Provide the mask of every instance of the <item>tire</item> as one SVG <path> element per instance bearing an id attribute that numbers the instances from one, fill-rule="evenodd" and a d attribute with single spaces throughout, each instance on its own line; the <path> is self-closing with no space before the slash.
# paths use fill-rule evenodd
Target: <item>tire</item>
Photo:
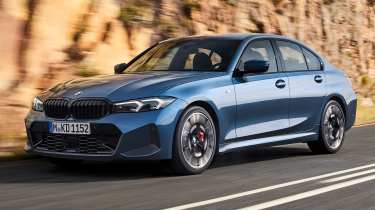
<path id="1" fill-rule="evenodd" d="M 73 169 L 79 167 L 82 163 L 84 161 L 80 160 L 69 159 L 55 158 L 48 158 L 48 161 L 55 165 L 56 166 L 60 168 Z"/>
<path id="2" fill-rule="evenodd" d="M 312 141 L 307 143 L 310 149 L 313 153 L 320 154 L 333 154 L 338 152 L 341 148 L 344 142 L 345 134 L 345 115 L 341 106 L 337 101 L 331 99 L 326 105 L 323 112 L 321 119 L 320 126 L 319 137 L 318 141 Z"/>
<path id="3" fill-rule="evenodd" d="M 174 172 L 181 175 L 190 175 L 202 173 L 206 169 L 209 167 L 216 153 L 217 138 L 216 133 L 216 127 L 212 118 L 208 112 L 203 108 L 199 106 L 193 106 L 184 111 L 177 126 L 173 146 L 171 166 Z"/>

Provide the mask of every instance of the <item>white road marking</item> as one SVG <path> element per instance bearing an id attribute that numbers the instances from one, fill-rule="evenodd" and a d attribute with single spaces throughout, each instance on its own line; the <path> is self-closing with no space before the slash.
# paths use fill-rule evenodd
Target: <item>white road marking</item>
<path id="1" fill-rule="evenodd" d="M 317 189 L 300 193 L 285 197 L 270 201 L 251 206 L 239 209 L 240 210 L 260 210 L 285 204 L 288 203 L 299 200 L 315 196 L 325 193 L 344 188 L 370 181 L 375 179 L 375 175 L 372 175 L 352 180 L 340 183 Z"/>
<path id="2" fill-rule="evenodd" d="M 375 167 L 375 164 L 368 164 L 370 165 L 366 165 L 348 169 L 334 172 L 316 176 L 299 180 L 284 183 L 266 187 L 252 190 L 234 194 L 216 198 L 211 199 L 193 203 L 191 203 L 169 208 L 165 210 L 181 210 L 193 208 L 225 201 L 255 194 L 259 193 L 273 190 L 286 187 L 303 183 L 317 180 L 330 177 L 360 170 L 365 169 L 372 167 Z"/>
<path id="3" fill-rule="evenodd" d="M 333 178 L 326 180 L 321 181 L 321 183 L 329 183 L 336 182 L 352 178 L 360 176 L 369 174 L 374 173 L 375 173 L 375 169 L 369 169 L 371 170 L 367 170 L 359 172 L 352 174 L 347 175 L 338 177 L 337 178 Z"/>

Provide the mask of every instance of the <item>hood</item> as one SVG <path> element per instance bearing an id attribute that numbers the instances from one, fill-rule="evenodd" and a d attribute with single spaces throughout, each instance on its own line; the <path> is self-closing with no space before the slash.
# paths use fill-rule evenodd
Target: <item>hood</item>
<path id="1" fill-rule="evenodd" d="M 86 98 L 91 97 L 106 98 L 112 101 L 120 101 L 138 98 L 141 98 L 153 96 L 158 96 L 163 91 L 175 86 L 189 82 L 219 76 L 224 73 L 210 72 L 161 72 L 149 72 L 129 74 L 110 75 L 93 77 L 73 80 L 58 85 L 50 89 L 45 95 L 45 97 L 68 98 L 76 99 L 79 98 Z"/>

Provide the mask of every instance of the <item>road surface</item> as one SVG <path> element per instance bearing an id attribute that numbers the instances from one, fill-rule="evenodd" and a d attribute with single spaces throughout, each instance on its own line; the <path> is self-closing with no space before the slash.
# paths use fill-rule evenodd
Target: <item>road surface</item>
<path id="1" fill-rule="evenodd" d="M 178 209 L 309 209 L 335 209 L 346 210 L 375 209 L 375 126 L 367 126 L 352 129 L 348 132 L 343 149 L 336 155 L 313 155 L 305 144 L 299 144 L 265 148 L 252 149 L 228 154 L 221 156 L 216 160 L 211 168 L 201 175 L 191 176 L 174 176 L 167 172 L 161 163 L 149 162 L 115 163 L 106 164 L 88 163 L 77 169 L 65 170 L 57 168 L 43 159 L 4 162 L 0 163 L 0 209 L 65 209 L 163 209 L 167 208 Z"/>

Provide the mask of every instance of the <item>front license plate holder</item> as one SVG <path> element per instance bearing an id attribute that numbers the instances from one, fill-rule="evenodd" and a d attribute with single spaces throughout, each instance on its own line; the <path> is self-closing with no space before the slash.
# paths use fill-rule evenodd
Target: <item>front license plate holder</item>
<path id="1" fill-rule="evenodd" d="M 63 134 L 82 135 L 90 135 L 91 133 L 91 128 L 90 123 L 72 122 L 54 121 L 49 123 L 48 125 L 49 133 L 54 134 Z"/>

